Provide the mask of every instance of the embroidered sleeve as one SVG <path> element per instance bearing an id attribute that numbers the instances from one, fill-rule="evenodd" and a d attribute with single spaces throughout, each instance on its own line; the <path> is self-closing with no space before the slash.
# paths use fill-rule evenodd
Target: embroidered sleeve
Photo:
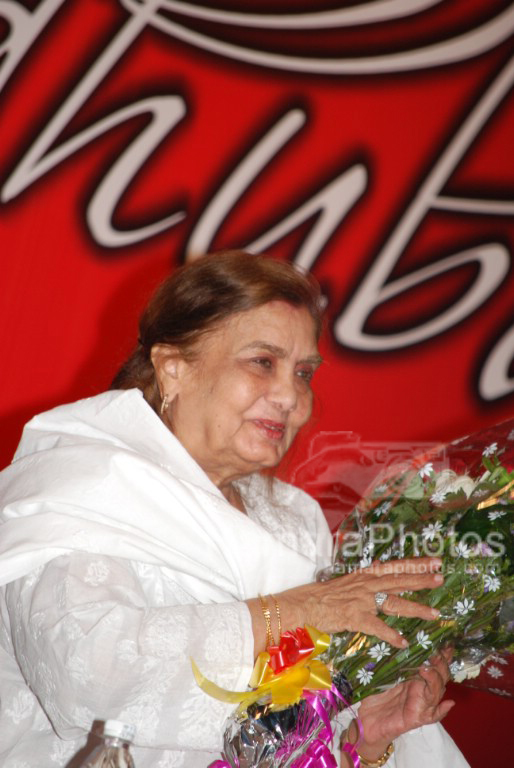
<path id="1" fill-rule="evenodd" d="M 61 738 L 77 738 L 90 729 L 93 719 L 117 718 L 136 725 L 138 745 L 175 750 L 220 750 L 224 720 L 233 708 L 209 697 L 197 687 L 191 672 L 191 656 L 207 677 L 230 689 L 244 690 L 253 665 L 253 639 L 249 613 L 244 603 L 196 604 L 179 589 L 176 596 L 183 604 L 165 605 L 173 591 L 171 574 L 142 583 L 135 567 L 129 561 L 81 553 L 57 558 L 35 573 L 8 585 L 6 596 L 16 655 L 25 677 Z"/>

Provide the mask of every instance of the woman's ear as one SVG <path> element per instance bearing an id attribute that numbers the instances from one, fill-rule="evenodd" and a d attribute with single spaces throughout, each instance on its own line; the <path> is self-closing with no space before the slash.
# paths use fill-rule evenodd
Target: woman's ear
<path id="1" fill-rule="evenodd" d="M 178 370 L 181 360 L 181 356 L 178 349 L 169 345 L 163 344 L 155 344 L 151 350 L 151 360 L 155 371 L 157 384 L 161 398 L 162 400 L 166 395 L 170 404 L 178 392 L 179 376 Z"/>

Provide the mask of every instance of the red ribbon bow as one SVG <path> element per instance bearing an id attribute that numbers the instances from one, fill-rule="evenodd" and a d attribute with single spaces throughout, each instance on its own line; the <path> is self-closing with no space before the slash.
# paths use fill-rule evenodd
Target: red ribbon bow
<path id="1" fill-rule="evenodd" d="M 293 665 L 306 656 L 312 653 L 315 647 L 309 634 L 306 629 L 298 627 L 295 632 L 291 631 L 284 632 L 281 636 L 278 645 L 268 647 L 267 650 L 270 656 L 268 664 L 276 674 Z"/>

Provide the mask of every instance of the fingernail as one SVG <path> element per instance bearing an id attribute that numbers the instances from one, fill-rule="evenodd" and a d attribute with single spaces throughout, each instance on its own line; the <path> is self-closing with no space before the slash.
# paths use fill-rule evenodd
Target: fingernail
<path id="1" fill-rule="evenodd" d="M 401 644 L 403 648 L 408 647 L 409 643 L 408 642 L 404 637 L 401 641 Z"/>
<path id="2" fill-rule="evenodd" d="M 440 611 L 437 609 L 433 608 L 431 611 L 432 616 L 437 617 L 440 615 Z"/>

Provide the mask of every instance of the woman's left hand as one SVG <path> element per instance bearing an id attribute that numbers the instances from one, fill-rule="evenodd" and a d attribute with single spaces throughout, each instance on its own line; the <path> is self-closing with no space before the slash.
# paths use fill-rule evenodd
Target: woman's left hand
<path id="1" fill-rule="evenodd" d="M 447 649 L 430 658 L 430 664 L 425 664 L 420 667 L 416 678 L 397 685 L 383 693 L 371 696 L 365 699 L 360 706 L 359 713 L 363 729 L 363 738 L 357 750 L 370 759 L 375 755 L 381 754 L 390 742 L 405 732 L 427 724 L 431 724 L 442 720 L 454 705 L 452 700 L 442 701 L 445 691 L 445 686 L 450 678 L 448 663 L 451 658 L 451 649 Z"/>

